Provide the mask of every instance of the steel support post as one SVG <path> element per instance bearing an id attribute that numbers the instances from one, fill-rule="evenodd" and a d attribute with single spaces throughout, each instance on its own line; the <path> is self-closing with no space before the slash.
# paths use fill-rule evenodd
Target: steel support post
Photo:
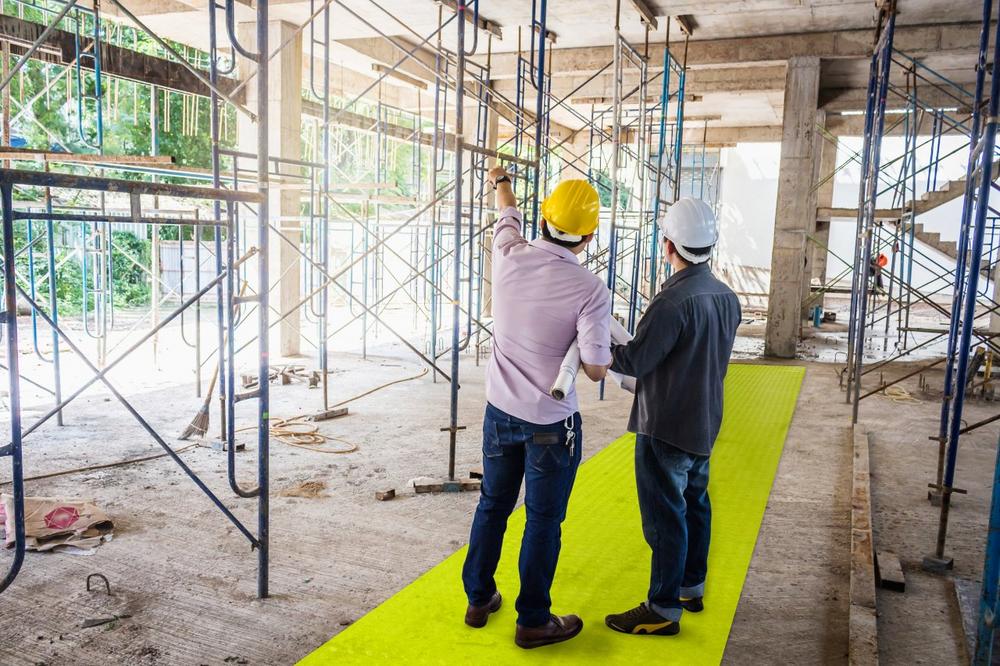
<path id="1" fill-rule="evenodd" d="M 988 65 L 987 58 L 991 30 L 992 0 L 984 0 L 977 75 L 972 138 L 966 178 L 966 194 L 963 209 L 962 228 L 971 230 L 972 235 L 967 253 L 960 244 L 959 259 L 967 257 L 956 272 L 956 294 L 951 321 L 948 362 L 952 372 L 946 372 L 945 396 L 950 398 L 950 412 L 947 416 L 947 448 L 943 478 L 939 489 L 942 493 L 938 533 L 934 555 L 924 559 L 925 568 L 936 570 L 952 567 L 952 560 L 945 556 L 945 547 L 967 382 L 969 370 L 969 356 L 977 302 L 980 267 L 992 181 L 992 166 L 1000 101 L 1000 78 L 990 70 L 990 89 L 986 97 L 985 84 Z M 1000 42 L 993 49 L 993 63 L 1000 55 Z M 996 581 L 984 580 L 984 587 Z M 953 382 L 947 382 L 953 373 Z"/>
<path id="2" fill-rule="evenodd" d="M 11 457 L 13 499 L 14 555 L 8 570 L 0 582 L 0 592 L 4 591 L 15 579 L 23 564 L 26 547 L 23 467 L 20 397 L 20 377 L 17 320 L 17 292 L 14 265 L 14 227 L 12 185 L 9 181 L 0 180 L 0 203 L 2 207 L 4 302 L 3 322 L 6 326 L 10 420 L 10 443 L 0 448 L 0 458 Z"/>

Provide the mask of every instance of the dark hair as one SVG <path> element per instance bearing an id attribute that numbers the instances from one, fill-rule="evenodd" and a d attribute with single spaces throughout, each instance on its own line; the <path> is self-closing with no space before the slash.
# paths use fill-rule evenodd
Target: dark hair
<path id="1" fill-rule="evenodd" d="M 708 255 L 714 247 L 715 244 L 703 247 L 692 247 L 679 245 L 674 243 L 675 247 L 679 247 L 689 254 L 700 256 Z M 678 255 L 683 262 L 688 265 L 693 264 L 678 253 Z"/>
<path id="2" fill-rule="evenodd" d="M 559 239 L 553 236 L 548 228 L 547 222 L 543 219 L 542 230 L 542 236 L 548 241 L 571 250 L 575 249 L 587 242 L 585 237 L 579 241 L 568 241 Z"/>

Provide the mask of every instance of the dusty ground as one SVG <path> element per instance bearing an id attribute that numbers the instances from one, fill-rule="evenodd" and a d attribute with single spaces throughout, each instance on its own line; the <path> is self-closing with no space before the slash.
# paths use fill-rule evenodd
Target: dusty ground
<path id="1" fill-rule="evenodd" d="M 30 554 L 21 576 L 0 599 L 0 664 L 277 664 L 294 662 L 432 566 L 466 541 L 475 495 L 414 495 L 405 487 L 409 478 L 446 472 L 448 388 L 427 376 L 385 389 L 351 404 L 351 416 L 322 424 L 322 432 L 359 444 L 356 452 L 337 456 L 273 444 L 271 600 L 254 600 L 256 558 L 241 535 L 171 461 L 165 460 L 28 482 L 29 494 L 95 498 L 117 521 L 116 539 L 89 557 Z M 833 365 L 807 362 L 808 371 L 724 658 L 729 663 L 845 663 L 847 647 L 848 527 L 850 469 L 849 416 Z M 881 645 L 886 663 L 957 662 L 964 656 L 950 581 L 921 574 L 914 567 L 932 545 L 937 513 L 923 500 L 937 457 L 926 436 L 935 430 L 937 401 L 899 405 L 877 395 L 864 404 L 863 416 L 878 423 L 873 459 L 878 538 L 904 559 L 910 584 L 906 595 L 880 594 Z M 156 453 L 155 444 L 105 392 L 93 389 L 66 411 L 66 426 L 47 425 L 26 439 L 26 474 L 35 475 Z M 978 578 L 996 431 L 987 429 L 964 440 L 958 478 L 970 494 L 957 499 L 949 544 L 960 574 Z M 183 371 L 170 362 L 173 349 L 165 344 L 160 373 L 147 373 L 139 362 L 112 374 L 136 406 L 166 436 L 178 434 L 198 408 L 186 362 Z M 387 346 L 367 361 L 349 353 L 334 355 L 331 397 L 333 403 L 388 381 L 418 374 L 420 366 Z M 457 468 L 463 474 L 478 463 L 484 376 L 471 357 L 463 360 L 459 446 Z M 588 456 L 623 432 L 629 398 L 613 389 L 603 405 L 592 386 L 582 392 Z M 223 453 L 196 447 L 181 454 L 243 521 L 253 525 L 255 502 L 234 499 L 226 484 Z M 284 417 L 318 410 L 321 397 L 302 383 L 273 388 L 273 416 Z M 312 479 L 327 484 L 326 496 L 312 499 L 277 496 L 281 490 Z M 115 596 L 84 592 L 84 578 L 94 571 L 109 577 Z M 80 629 L 87 618 L 128 614 L 133 616 L 102 628 Z M 240 478 L 248 485 L 253 482 L 254 454 L 238 455 Z M 374 491 L 395 486 L 401 497 L 385 504 L 373 500 Z M 26 406 L 28 424 L 44 410 L 45 400 L 38 395 Z M 970 420 L 996 412 L 988 403 L 970 406 Z"/>
<path id="2" fill-rule="evenodd" d="M 884 664 L 967 663 L 966 649 L 951 576 L 933 575 L 922 570 L 921 559 L 934 551 L 941 511 L 927 501 L 927 484 L 936 480 L 938 444 L 927 439 L 938 431 L 942 374 L 934 371 L 926 376 L 930 388 L 926 394 L 915 389 L 915 379 L 907 384 L 916 400 L 893 401 L 879 396 L 862 410 L 862 418 L 874 432 L 871 455 L 874 524 L 877 548 L 897 552 L 903 566 L 907 584 L 906 593 L 880 592 L 878 596 L 880 653 Z M 981 580 L 991 489 L 997 450 L 998 427 L 995 423 L 962 436 L 957 461 L 956 486 L 968 490 L 968 495 L 954 495 L 950 514 L 946 553 L 955 559 L 954 576 Z M 996 414 L 1000 407 L 996 402 L 967 402 L 963 420 L 969 424 Z"/>

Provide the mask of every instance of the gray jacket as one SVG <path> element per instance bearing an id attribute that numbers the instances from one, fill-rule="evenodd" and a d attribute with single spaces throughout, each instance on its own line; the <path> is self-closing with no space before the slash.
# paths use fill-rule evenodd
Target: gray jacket
<path id="1" fill-rule="evenodd" d="M 732 290 L 714 276 L 707 263 L 692 265 L 674 274 L 664 282 L 661 290 L 649 304 L 637 327 L 635 338 L 626 345 L 616 345 L 612 347 L 613 363 L 611 370 L 637 377 L 637 387 L 628 427 L 630 431 L 644 434 L 692 454 L 706 456 L 710 454 L 721 425 L 723 410 L 723 383 L 741 315 L 739 300 Z"/>

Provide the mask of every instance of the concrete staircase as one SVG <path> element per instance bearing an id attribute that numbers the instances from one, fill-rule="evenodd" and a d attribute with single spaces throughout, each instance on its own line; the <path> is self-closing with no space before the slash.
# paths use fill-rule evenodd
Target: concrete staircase
<path id="1" fill-rule="evenodd" d="M 957 242 L 942 240 L 940 233 L 926 231 L 922 223 L 916 223 L 913 228 L 914 234 L 914 238 L 922 243 L 926 246 L 932 248 L 956 261 L 958 257 L 957 248 Z M 991 278 L 991 266 L 981 265 L 981 274 L 987 278 Z M 909 224 L 903 224 L 903 233 L 909 233 Z M 898 224 L 898 220 L 892 222 Z"/>
<path id="2" fill-rule="evenodd" d="M 966 182 L 964 177 L 949 181 L 937 189 L 923 193 L 916 201 L 909 203 L 905 208 L 887 209 L 876 209 L 875 218 L 883 221 L 896 222 L 913 214 L 919 216 L 964 195 Z M 827 221 L 832 218 L 843 218 L 856 219 L 858 214 L 857 208 L 817 208 L 817 220 Z M 992 181 L 1000 177 L 1000 159 L 992 164 Z"/>
<path id="3" fill-rule="evenodd" d="M 908 234 L 910 227 L 909 220 L 931 211 L 940 206 L 964 195 L 966 184 L 965 177 L 949 181 L 937 189 L 926 192 L 904 208 L 896 209 L 879 209 L 875 211 L 875 219 L 895 225 L 902 225 L 902 230 Z M 942 240 L 939 232 L 926 231 L 922 223 L 917 222 L 913 227 L 915 239 L 957 261 L 957 241 Z M 838 217 L 857 218 L 858 209 L 821 208 L 817 210 L 819 220 L 827 220 Z M 992 180 L 996 181 L 1000 176 L 1000 159 L 992 163 Z M 984 276 L 990 277 L 990 267 L 984 266 L 981 271 Z"/>

